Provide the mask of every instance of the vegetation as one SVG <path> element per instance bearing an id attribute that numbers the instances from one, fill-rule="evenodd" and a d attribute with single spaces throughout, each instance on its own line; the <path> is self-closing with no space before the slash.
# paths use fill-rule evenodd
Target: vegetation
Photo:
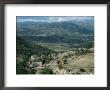
<path id="1" fill-rule="evenodd" d="M 94 43 L 93 42 L 89 42 L 85 44 L 84 47 L 88 49 L 93 48 L 94 47 Z"/>
<path id="2" fill-rule="evenodd" d="M 92 21 L 73 22 L 69 21 L 65 21 L 61 22 L 54 22 L 50 23 L 46 22 L 17 22 L 17 27 L 16 46 L 16 74 L 89 74 L 94 73 L 94 58 L 93 60 L 94 52 L 94 42 L 94 28 L 93 26 L 94 22 Z M 35 57 L 32 56 L 36 55 L 35 56 Z"/>
<path id="3" fill-rule="evenodd" d="M 26 70 L 27 64 L 26 66 L 26 61 L 24 60 L 25 61 L 16 60 L 16 74 L 27 74 L 29 72 Z"/>
<path id="4" fill-rule="evenodd" d="M 44 69 L 41 69 L 40 74 L 53 74 L 52 68 L 51 70 L 49 67 L 45 67 Z"/>
<path id="5" fill-rule="evenodd" d="M 30 74 L 28 73 L 32 74 L 30 73 L 35 73 L 34 69 L 30 68 L 29 68 L 27 64 L 29 59 L 31 55 L 36 54 L 39 56 L 44 55 L 43 59 L 42 57 L 43 64 L 47 63 L 51 60 L 51 56 L 49 57 L 47 57 L 53 53 L 54 53 L 56 52 L 45 47 L 42 47 L 38 45 L 30 44 L 20 37 L 18 36 L 16 37 L 17 43 L 16 41 L 17 45 L 16 43 L 17 47 L 16 48 L 17 53 L 16 68 L 16 73 L 19 74 L 28 74 L 26 73 Z"/>

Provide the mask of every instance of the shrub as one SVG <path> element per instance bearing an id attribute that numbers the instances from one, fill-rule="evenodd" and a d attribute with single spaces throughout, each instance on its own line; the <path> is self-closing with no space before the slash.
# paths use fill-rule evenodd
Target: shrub
<path id="1" fill-rule="evenodd" d="M 63 68 L 62 64 L 58 64 L 59 69 L 62 69 Z"/>
<path id="2" fill-rule="evenodd" d="M 66 59 L 62 62 L 65 64 L 67 64 L 67 60 Z"/>
<path id="3" fill-rule="evenodd" d="M 39 72 L 42 74 L 53 74 L 53 73 L 52 69 L 51 69 L 47 67 L 46 67 Z"/>

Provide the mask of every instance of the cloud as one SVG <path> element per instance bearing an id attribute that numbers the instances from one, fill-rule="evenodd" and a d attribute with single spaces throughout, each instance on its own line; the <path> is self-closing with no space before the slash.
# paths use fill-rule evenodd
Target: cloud
<path id="1" fill-rule="evenodd" d="M 48 18 L 48 22 L 58 22 L 65 21 L 63 17 L 59 17 L 55 16 L 54 17 L 50 17 Z"/>
<path id="2" fill-rule="evenodd" d="M 17 16 L 16 20 L 17 18 L 17 22 L 23 22 L 28 21 L 41 22 L 47 22 L 47 17 L 43 16 Z"/>
<path id="3" fill-rule="evenodd" d="M 18 19 L 17 22 L 24 22 L 28 21 L 37 22 L 47 22 L 47 20 L 43 20 L 31 19 Z"/>
<path id="4" fill-rule="evenodd" d="M 75 21 L 78 20 L 76 21 L 85 20 L 92 20 L 94 18 L 91 16 L 55 16 L 53 17 L 49 17 L 48 21 L 51 22 L 55 22 L 68 21 Z"/>
<path id="5" fill-rule="evenodd" d="M 31 16 L 29 17 L 25 16 L 21 17 L 23 16 L 18 16 L 17 18 L 17 22 L 31 21 L 38 22 L 51 22 L 49 23 L 53 22 L 57 22 L 68 21 L 75 21 L 88 20 L 92 20 L 95 18 L 92 16 Z"/>

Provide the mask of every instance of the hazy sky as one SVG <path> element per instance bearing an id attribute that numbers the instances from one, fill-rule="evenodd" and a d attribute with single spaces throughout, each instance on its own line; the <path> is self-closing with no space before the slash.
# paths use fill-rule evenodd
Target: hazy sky
<path id="1" fill-rule="evenodd" d="M 19 22 L 30 21 L 41 22 L 58 22 L 65 21 L 69 21 L 72 20 L 70 21 L 79 20 L 77 21 L 82 20 L 94 20 L 94 16 L 18 16 L 16 18 L 18 23 Z"/>

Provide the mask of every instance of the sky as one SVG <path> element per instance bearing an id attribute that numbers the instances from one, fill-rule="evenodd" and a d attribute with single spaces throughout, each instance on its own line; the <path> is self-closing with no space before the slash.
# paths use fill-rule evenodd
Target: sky
<path id="1" fill-rule="evenodd" d="M 94 20 L 94 16 L 17 16 L 16 18 L 17 22 L 23 22 L 28 21 L 41 22 L 58 22 L 67 21 L 71 21 L 78 20 L 76 21 L 85 20 Z"/>

